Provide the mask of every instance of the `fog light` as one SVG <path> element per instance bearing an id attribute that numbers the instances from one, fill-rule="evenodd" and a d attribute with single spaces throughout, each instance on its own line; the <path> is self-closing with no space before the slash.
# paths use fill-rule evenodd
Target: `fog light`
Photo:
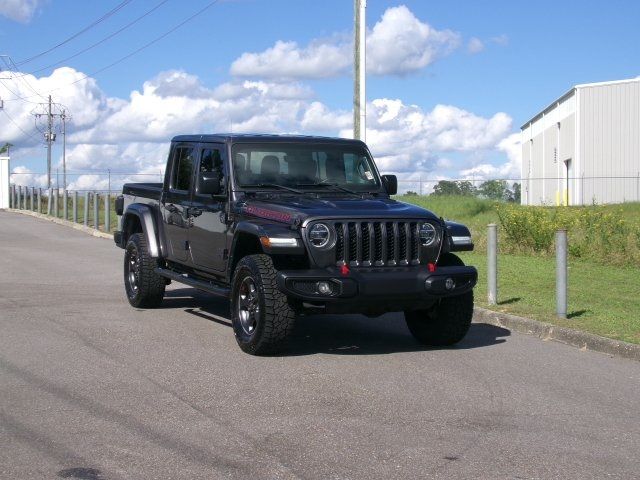
<path id="1" fill-rule="evenodd" d="M 448 290 L 455 288 L 455 281 L 451 278 L 447 278 L 445 282 L 445 288 Z"/>
<path id="2" fill-rule="evenodd" d="M 317 287 L 320 294 L 325 295 L 331 295 L 333 292 L 332 287 L 330 283 L 325 281 L 320 281 L 322 282 L 318 282 Z"/>

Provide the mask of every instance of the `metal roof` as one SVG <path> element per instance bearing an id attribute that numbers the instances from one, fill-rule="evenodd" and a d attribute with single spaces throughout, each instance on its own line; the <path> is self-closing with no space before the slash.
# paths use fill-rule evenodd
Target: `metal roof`
<path id="1" fill-rule="evenodd" d="M 637 78 L 619 80 L 590 83 L 580 84 L 574 86 L 561 96 L 559 97 L 521 126 L 521 130 L 523 130 L 529 126 L 544 114 L 555 108 L 557 104 L 574 94 L 577 89 L 595 87 L 614 85 L 637 82 L 640 82 L 640 77 L 636 77 Z"/>

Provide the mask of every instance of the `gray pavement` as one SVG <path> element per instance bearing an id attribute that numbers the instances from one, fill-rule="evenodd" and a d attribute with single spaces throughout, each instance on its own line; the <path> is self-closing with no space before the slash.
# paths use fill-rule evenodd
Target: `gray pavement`
<path id="1" fill-rule="evenodd" d="M 290 350 L 279 357 L 257 358 L 242 353 L 236 345 L 227 317 L 228 303 L 173 284 L 161 309 L 141 311 L 128 306 L 122 284 L 122 252 L 110 242 L 47 221 L 0 211 L 0 479 L 210 479 L 225 478 L 250 479 L 577 478 L 638 478 L 640 474 L 640 363 L 544 341 L 485 324 L 474 324 L 467 338 L 456 348 L 427 350 L 412 341 L 400 314 L 374 319 L 356 316 L 309 317 L 299 320 Z"/>

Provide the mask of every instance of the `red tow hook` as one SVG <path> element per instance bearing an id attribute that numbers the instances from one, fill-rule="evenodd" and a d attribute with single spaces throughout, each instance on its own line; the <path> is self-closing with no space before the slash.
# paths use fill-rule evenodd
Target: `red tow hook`
<path id="1" fill-rule="evenodd" d="M 429 262 L 427 266 L 430 273 L 434 273 L 436 270 L 436 265 L 437 264 Z"/>
<path id="2" fill-rule="evenodd" d="M 348 276 L 350 272 L 348 265 L 344 264 L 342 264 L 340 268 L 340 272 L 342 276 Z"/>

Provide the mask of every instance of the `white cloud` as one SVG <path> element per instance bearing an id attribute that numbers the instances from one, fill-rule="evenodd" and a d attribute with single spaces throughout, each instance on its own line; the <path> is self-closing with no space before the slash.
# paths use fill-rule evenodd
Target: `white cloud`
<path id="1" fill-rule="evenodd" d="M 44 92 L 52 91 L 55 100 L 66 104 L 73 120 L 68 127 L 67 163 L 70 188 L 105 188 L 107 168 L 111 170 L 111 187 L 117 190 L 123 181 L 159 181 L 165 164 L 169 141 L 174 135 L 187 133 L 246 132 L 295 133 L 352 136 L 352 114 L 350 110 L 333 109 L 314 98 L 314 93 L 307 85 L 264 81 L 235 81 L 208 88 L 195 76 L 182 71 L 162 72 L 123 99 L 106 96 L 93 78 L 84 79 L 82 73 L 69 68 L 55 70 L 49 77 L 24 77 L 36 88 Z M 519 162 L 518 135 L 510 137 L 512 119 L 507 114 L 499 112 L 487 118 L 450 105 L 437 105 L 429 110 L 396 99 L 380 98 L 367 103 L 367 141 L 382 171 L 402 174 L 404 179 L 421 174 L 430 179 L 458 175 L 461 170 L 473 166 L 497 164 L 500 157 L 509 159 L 507 166 L 495 166 L 495 176 L 514 172 Z M 44 173 L 45 155 L 40 134 L 30 139 L 8 122 L 0 122 L 0 137 L 16 145 L 12 152 L 12 165 L 24 165 L 27 159 L 40 159 L 42 166 L 36 173 Z M 21 102 L 5 102 L 6 111 L 26 130 L 33 130 L 32 104 Z M 23 96 L 34 94 L 21 82 L 12 82 L 16 94 Z M 60 141 L 54 143 L 54 167 L 61 170 Z M 14 96 L 0 85 L 0 96 Z M 38 175 L 30 180 L 43 186 L 42 176 Z M 130 172 L 146 173 L 150 176 L 130 176 Z"/>
<path id="2" fill-rule="evenodd" d="M 455 162 L 449 154 L 464 155 L 473 155 L 479 152 L 495 151 L 500 143 L 508 136 L 511 129 L 512 120 L 507 114 L 500 112 L 489 118 L 481 117 L 459 108 L 448 105 L 438 105 L 428 112 L 415 105 L 408 105 L 397 99 L 375 99 L 367 105 L 367 142 L 374 155 L 381 170 L 403 174 L 401 178 L 406 178 L 410 173 L 419 171 L 430 176 L 448 170 L 450 174 L 454 174 Z M 350 130 L 345 129 L 340 132 L 341 136 L 350 136 Z"/>
<path id="3" fill-rule="evenodd" d="M 472 37 L 469 41 L 467 45 L 467 49 L 469 53 L 474 54 L 479 53 L 483 51 L 485 47 L 484 43 L 479 39 L 475 37 Z"/>
<path id="4" fill-rule="evenodd" d="M 419 20 L 405 5 L 386 9 L 381 18 L 367 34 L 367 72 L 376 75 L 405 75 L 422 70 L 437 59 L 449 54 L 461 44 L 460 34 L 447 30 L 436 30 L 428 24 Z M 292 41 L 277 41 L 275 45 L 259 53 L 244 53 L 231 64 L 230 73 L 235 76 L 285 79 L 290 78 L 327 78 L 348 75 L 353 61 L 352 41 L 349 35 L 336 35 L 328 39 L 316 40 L 303 47 Z"/>
<path id="5" fill-rule="evenodd" d="M 492 43 L 494 43 L 501 46 L 507 46 L 509 43 L 509 37 L 505 34 L 500 34 L 502 35 L 495 36 L 490 39 Z"/>
<path id="6" fill-rule="evenodd" d="M 322 43 L 318 41 L 313 42 L 306 47 L 300 48 L 296 42 L 277 41 L 275 45 L 260 53 L 244 53 L 232 63 L 230 71 L 232 75 L 241 76 L 271 78 L 325 78 L 339 76 L 350 70 L 351 60 L 348 43 Z"/>
<path id="7" fill-rule="evenodd" d="M 23 23 L 28 23 L 32 18 L 39 7 L 44 4 L 46 0 L 0 0 L 0 15 L 4 16 L 9 19 Z"/>
<path id="8" fill-rule="evenodd" d="M 10 182 L 16 185 L 21 186 L 38 187 L 42 188 L 47 186 L 47 175 L 39 174 L 34 172 L 30 169 L 23 166 L 18 166 L 12 169 L 10 177 Z"/>
<path id="9" fill-rule="evenodd" d="M 496 151 L 506 153 L 508 161 L 497 165 L 485 163 L 479 164 L 471 168 L 461 170 L 460 174 L 462 178 L 487 179 L 497 179 L 502 178 L 514 180 L 519 180 L 521 177 L 521 152 L 520 133 L 514 133 L 499 141 L 496 147 Z"/>
<path id="10" fill-rule="evenodd" d="M 386 9 L 380 21 L 375 24 L 367 39 L 367 70 L 374 74 L 382 75 L 389 74 L 401 75 L 411 73 L 423 69 L 438 58 L 448 54 L 460 45 L 460 34 L 447 30 L 436 30 L 425 22 L 421 22 L 405 5 Z"/>

